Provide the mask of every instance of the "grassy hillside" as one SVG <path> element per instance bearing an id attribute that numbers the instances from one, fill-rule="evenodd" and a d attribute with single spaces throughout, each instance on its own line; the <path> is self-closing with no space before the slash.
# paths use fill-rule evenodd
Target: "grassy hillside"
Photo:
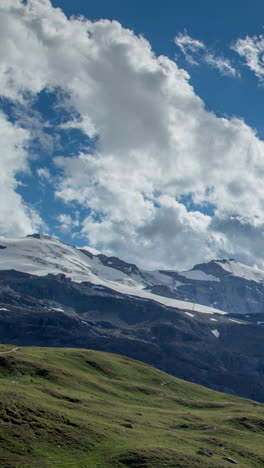
<path id="1" fill-rule="evenodd" d="M 1 345 L 0 350 L 0 386 L 1 398 L 0 421 L 0 467 L 41 467 L 119 468 L 123 467 L 152 468 L 166 467 L 199 468 L 229 467 L 232 463 L 222 458 L 230 457 L 238 461 L 239 468 L 264 467 L 264 406 L 255 402 L 215 392 L 175 378 L 139 362 L 120 356 L 88 350 L 43 348 L 24 348 L 9 352 L 13 347 Z M 197 454 L 200 449 L 212 452 L 213 456 L 209 457 Z"/>

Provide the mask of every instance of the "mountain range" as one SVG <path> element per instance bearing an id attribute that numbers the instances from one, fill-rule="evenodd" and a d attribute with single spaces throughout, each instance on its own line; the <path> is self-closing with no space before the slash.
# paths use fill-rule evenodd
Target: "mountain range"
<path id="1" fill-rule="evenodd" d="M 219 390 L 264 402 L 264 305 L 264 272 L 242 264 L 232 259 L 215 260 L 194 266 L 190 271 L 145 271 L 116 257 L 112 257 L 67 245 L 54 238 L 35 234 L 22 239 L 1 239 L 0 244 L 0 341 L 20 346 L 25 345 L 88 348 L 113 352 L 141 360 L 178 377 Z"/>

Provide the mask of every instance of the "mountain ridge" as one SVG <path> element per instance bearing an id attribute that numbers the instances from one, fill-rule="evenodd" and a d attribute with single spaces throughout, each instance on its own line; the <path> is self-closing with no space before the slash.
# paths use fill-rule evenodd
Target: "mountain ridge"
<path id="1" fill-rule="evenodd" d="M 53 238 L 30 237 L 18 240 L 1 240 L 0 261 L 0 342 L 21 345 L 90 348 L 122 354 L 145 362 L 181 378 L 218 390 L 251 398 L 260 401 L 264 401 L 264 353 L 263 336 L 264 313 L 262 308 L 264 291 L 262 283 L 235 276 L 221 267 L 218 263 L 212 262 L 186 272 L 168 271 L 147 272 L 114 257 L 98 256 L 88 252 L 84 253 Z"/>
<path id="2" fill-rule="evenodd" d="M 36 234 L 19 239 L 2 240 L 2 248 L 0 254 L 0 269 L 13 269 L 39 275 L 44 275 L 48 273 L 59 274 L 64 274 L 76 282 L 90 281 L 95 284 L 104 285 L 125 294 L 129 294 L 158 300 L 165 305 L 184 307 L 184 304 L 173 302 L 173 300 L 184 301 L 187 310 L 192 310 L 196 307 L 198 311 L 207 313 L 212 312 L 236 312 L 223 299 L 218 306 L 218 301 L 210 299 L 209 295 L 205 296 L 198 293 L 199 284 L 204 291 L 205 284 L 208 290 L 212 288 L 216 291 L 219 287 L 219 283 L 225 287 L 230 280 L 235 281 L 240 285 L 244 282 L 244 287 L 248 286 L 247 282 L 254 282 L 256 291 L 258 286 L 262 287 L 262 293 L 264 298 L 264 272 L 241 264 L 233 259 L 225 260 L 213 260 L 207 263 L 196 265 L 189 271 L 165 270 L 148 271 L 140 269 L 134 264 L 128 263 L 114 256 L 108 257 L 102 254 L 94 255 L 86 249 L 79 248 L 69 245 L 49 236 L 43 236 Z M 251 310 L 245 309 L 246 314 Z M 258 309 L 252 312 L 263 311 Z M 193 293 L 195 288 L 197 294 Z M 243 313 L 243 309 L 238 312 Z"/>

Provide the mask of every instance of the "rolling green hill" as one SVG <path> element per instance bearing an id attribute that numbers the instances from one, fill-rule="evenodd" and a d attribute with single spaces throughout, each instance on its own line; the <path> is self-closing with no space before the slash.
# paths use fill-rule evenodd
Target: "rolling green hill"
<path id="1" fill-rule="evenodd" d="M 178 379 L 137 361 L 111 354 L 88 350 L 52 348 L 14 348 L 3 344 L 0 348 L 0 390 L 1 398 L 0 421 L 0 466 L 6 468 L 41 467 L 119 468 L 123 467 L 150 468 L 194 467 L 211 468 L 231 466 L 231 460 L 224 460 L 225 457 L 235 459 L 239 468 L 264 467 L 264 405 L 251 401 L 216 392 Z M 210 457 L 196 453 L 204 450 L 214 454 Z"/>

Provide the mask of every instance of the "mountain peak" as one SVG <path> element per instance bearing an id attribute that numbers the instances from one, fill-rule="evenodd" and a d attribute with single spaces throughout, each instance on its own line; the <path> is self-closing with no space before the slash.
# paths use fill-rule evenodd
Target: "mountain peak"
<path id="1" fill-rule="evenodd" d="M 231 262 L 233 263 L 237 263 L 235 259 L 233 258 L 225 259 L 226 258 L 222 259 L 218 259 L 212 260 L 213 262 L 218 263 L 226 264 Z"/>
<path id="2" fill-rule="evenodd" d="M 54 237 L 48 235 L 44 235 L 37 233 L 32 233 L 34 234 L 30 234 L 25 237 L 28 238 L 32 238 L 41 240 L 42 239 L 51 240 L 60 242 L 62 241 L 60 241 Z"/>

